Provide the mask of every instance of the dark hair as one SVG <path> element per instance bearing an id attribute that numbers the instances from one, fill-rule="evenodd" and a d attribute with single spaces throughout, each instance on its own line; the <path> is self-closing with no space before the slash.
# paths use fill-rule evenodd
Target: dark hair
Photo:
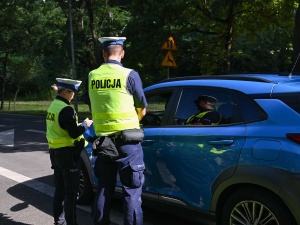
<path id="1" fill-rule="evenodd" d="M 110 45 L 108 46 L 103 49 L 107 56 L 114 55 L 119 55 L 123 49 L 123 46 L 121 45 Z"/>
<path id="2" fill-rule="evenodd" d="M 65 90 L 67 90 L 63 87 L 57 86 L 58 85 L 54 84 L 52 85 L 51 86 L 51 87 L 56 94 L 60 94 L 61 93 Z"/>

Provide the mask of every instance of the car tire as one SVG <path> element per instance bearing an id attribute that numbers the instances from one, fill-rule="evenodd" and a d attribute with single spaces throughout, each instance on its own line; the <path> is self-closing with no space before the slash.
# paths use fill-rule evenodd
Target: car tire
<path id="1" fill-rule="evenodd" d="M 258 189 L 242 189 L 244 190 L 239 190 L 234 193 L 228 197 L 226 202 L 225 202 L 221 217 L 221 225 L 247 224 L 254 224 L 277 225 L 296 224 L 291 214 L 287 209 L 283 203 L 279 200 L 277 196 L 267 191 Z"/>
<path id="2" fill-rule="evenodd" d="M 79 174 L 79 185 L 77 197 L 77 204 L 87 204 L 91 203 L 93 196 L 93 190 L 92 186 L 90 182 L 89 175 L 87 171 L 87 169 L 84 163 L 82 162 L 80 167 Z"/>

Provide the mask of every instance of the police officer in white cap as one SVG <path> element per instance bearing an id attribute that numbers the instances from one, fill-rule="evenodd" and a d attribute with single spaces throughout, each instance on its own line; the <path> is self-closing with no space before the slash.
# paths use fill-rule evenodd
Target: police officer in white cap
<path id="1" fill-rule="evenodd" d="M 58 93 L 56 97 L 48 109 L 46 121 L 47 131 L 46 136 L 48 141 L 51 163 L 54 170 L 54 180 L 55 190 L 53 204 L 53 210 L 54 224 L 58 225 L 67 223 L 67 225 L 77 225 L 76 216 L 76 197 L 79 184 L 79 178 L 78 163 L 80 158 L 80 154 L 85 145 L 85 142 L 82 135 L 92 123 L 92 120 L 86 118 L 83 123 L 79 124 L 76 112 L 70 105 L 70 103 L 74 96 L 74 95 L 82 81 L 61 78 L 57 78 L 58 84 L 51 87 Z M 59 221 L 59 217 L 64 212 L 66 221 Z"/>
<path id="2" fill-rule="evenodd" d="M 202 96 L 198 96 L 198 97 L 194 102 L 199 111 L 198 113 L 191 116 L 186 120 L 185 124 L 188 125 L 214 125 L 218 124 L 221 120 L 221 116 L 220 113 L 215 110 L 215 108 L 214 104 L 218 102 L 218 100 L 214 97 L 206 95 L 200 95 Z"/>
<path id="3" fill-rule="evenodd" d="M 143 225 L 143 212 L 141 207 L 142 203 L 141 198 L 142 188 L 144 181 L 144 171 L 145 167 L 143 159 L 143 152 L 139 138 L 133 137 L 133 142 L 129 143 L 121 140 L 121 133 L 124 138 L 123 132 L 134 129 L 140 131 L 139 122 L 146 113 L 147 102 L 143 90 L 142 82 L 138 73 L 134 70 L 123 67 L 121 61 L 125 54 L 123 47 L 126 37 L 101 37 L 99 39 L 102 44 L 103 50 L 104 64 L 89 73 L 88 82 L 88 98 L 86 103 L 90 104 L 94 125 L 96 135 L 109 137 L 115 144 L 120 154 L 119 158 L 109 161 L 99 155 L 95 163 L 94 171 L 98 178 L 98 190 L 94 204 L 94 225 L 107 225 L 111 223 L 109 216 L 111 205 L 111 197 L 115 188 L 117 172 L 119 170 L 120 179 L 122 183 L 124 211 L 124 225 Z"/>

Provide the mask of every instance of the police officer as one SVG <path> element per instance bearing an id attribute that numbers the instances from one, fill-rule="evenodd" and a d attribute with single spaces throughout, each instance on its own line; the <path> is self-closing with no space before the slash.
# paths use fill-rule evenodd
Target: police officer
<path id="1" fill-rule="evenodd" d="M 57 78 L 58 84 L 51 87 L 56 91 L 57 96 L 48 109 L 46 121 L 47 131 L 46 136 L 48 141 L 51 163 L 54 170 L 54 180 L 55 190 L 53 204 L 53 210 L 54 224 L 60 224 L 77 225 L 76 218 L 76 197 L 79 184 L 79 178 L 78 163 L 80 158 L 80 154 L 85 145 L 85 142 L 82 135 L 88 127 L 92 124 L 92 120 L 86 118 L 83 123 L 78 124 L 78 119 L 75 110 L 69 105 L 74 96 L 74 92 L 78 91 L 78 88 L 82 81 L 61 78 Z M 64 212 L 66 221 L 59 221 L 60 215 Z"/>
<path id="2" fill-rule="evenodd" d="M 102 44 L 103 50 L 104 64 L 89 73 L 88 82 L 88 92 L 91 109 L 96 136 L 110 136 L 115 143 L 120 154 L 119 158 L 112 161 L 108 161 L 98 156 L 95 165 L 94 171 L 98 179 L 98 191 L 95 199 L 93 212 L 95 225 L 106 225 L 110 224 L 109 214 L 111 206 L 111 197 L 114 191 L 116 182 L 117 170 L 119 170 L 120 179 L 122 183 L 124 211 L 124 225 L 143 225 L 143 219 L 142 202 L 141 200 L 142 186 L 144 182 L 144 171 L 145 167 L 143 157 L 143 152 L 140 142 L 125 143 L 119 138 L 122 131 L 135 128 L 139 128 L 139 122 L 146 113 L 147 102 L 144 94 L 141 80 L 138 73 L 134 70 L 123 67 L 120 60 L 124 57 L 123 45 L 126 37 L 101 37 L 99 39 Z"/>
<path id="3" fill-rule="evenodd" d="M 215 109 L 214 104 L 218 102 L 217 99 L 211 96 L 205 95 L 200 95 L 194 102 L 199 110 L 199 113 L 195 114 L 191 116 L 186 120 L 185 124 L 190 125 L 211 125 L 218 124 L 221 120 L 221 116 Z"/>

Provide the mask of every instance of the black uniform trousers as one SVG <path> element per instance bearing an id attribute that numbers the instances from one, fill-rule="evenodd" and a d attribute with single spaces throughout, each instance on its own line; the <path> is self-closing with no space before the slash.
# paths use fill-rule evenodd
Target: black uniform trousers
<path id="1" fill-rule="evenodd" d="M 93 210 L 94 224 L 97 225 L 106 225 L 110 224 L 111 199 L 115 189 L 117 174 L 119 171 L 120 180 L 122 184 L 123 198 L 124 225 L 143 225 L 143 217 L 141 193 L 145 178 L 144 177 L 144 171 L 145 167 L 143 159 L 143 151 L 140 142 L 128 144 L 122 143 L 116 143 L 120 157 L 113 161 L 109 161 L 98 156 L 95 162 L 94 172 L 98 180 L 98 190 L 95 197 Z"/>
<path id="2" fill-rule="evenodd" d="M 52 167 L 54 170 L 54 180 L 55 190 L 53 204 L 53 215 L 55 224 L 57 223 L 61 214 L 64 210 L 65 214 L 65 218 L 68 225 L 77 225 L 76 218 L 76 205 L 77 193 L 79 185 L 79 172 L 78 168 L 79 156 L 75 147 L 65 147 L 64 148 L 54 149 L 50 149 L 50 156 Z"/>

